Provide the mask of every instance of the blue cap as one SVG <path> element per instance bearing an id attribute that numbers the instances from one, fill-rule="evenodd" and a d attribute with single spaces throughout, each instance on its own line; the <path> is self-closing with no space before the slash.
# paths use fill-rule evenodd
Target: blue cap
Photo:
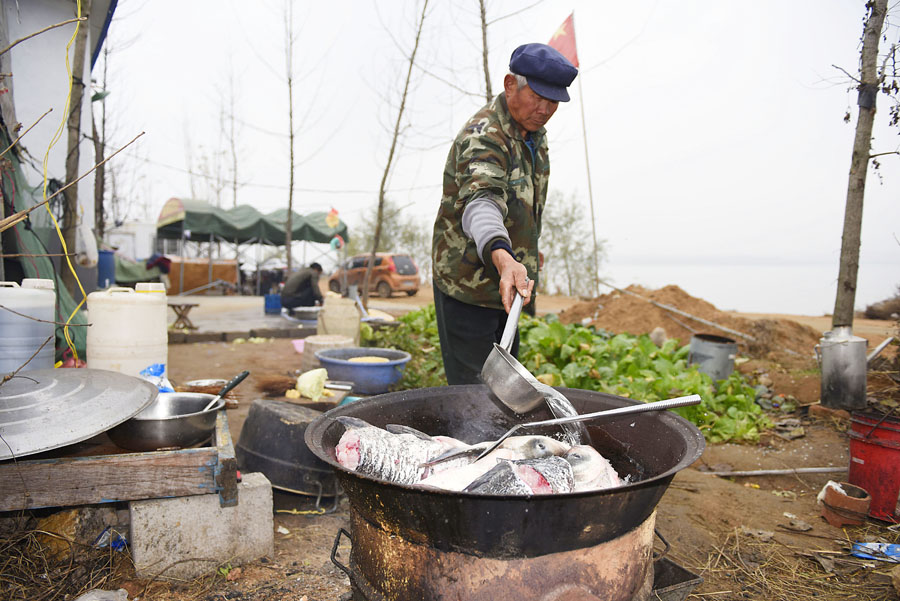
<path id="1" fill-rule="evenodd" d="M 579 70 L 557 50 L 545 44 L 537 43 L 531 43 L 519 46 L 512 53 L 509 66 L 511 72 L 525 77 L 530 88 L 539 95 L 550 100 L 568 102 L 570 98 L 566 88 L 573 82 Z"/>

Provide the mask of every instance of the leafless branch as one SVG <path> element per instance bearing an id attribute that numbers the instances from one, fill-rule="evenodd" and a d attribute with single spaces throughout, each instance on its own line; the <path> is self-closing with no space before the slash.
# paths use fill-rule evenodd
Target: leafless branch
<path id="1" fill-rule="evenodd" d="M 479 93 L 473 93 L 458 86 L 452 82 L 441 77 L 433 73 L 418 65 L 415 67 L 424 74 L 438 81 L 467 96 L 480 98 L 483 95 Z"/>
<path id="2" fill-rule="evenodd" d="M 52 107 L 42 115 L 29 127 L 18 137 L 4 150 L 0 152 L 0 156 L 2 156 L 16 145 L 22 137 L 23 137 L 34 127 L 48 114 L 53 111 Z"/>
<path id="3" fill-rule="evenodd" d="M 79 17 L 48 26 L 42 29 L 17 40 L 8 46 L 0 52 L 0 56 L 4 54 L 20 43 L 25 41 L 31 38 L 56 28 L 81 21 L 86 21 L 88 17 Z"/>
<path id="4" fill-rule="evenodd" d="M 38 355 L 45 345 L 51 341 L 55 337 L 51 336 L 46 339 L 34 353 L 30 356 L 28 360 L 23 364 L 15 370 L 3 376 L 2 381 L 0 381 L 0 386 L 16 376 L 17 373 L 26 367 L 31 360 Z"/>
<path id="5" fill-rule="evenodd" d="M 487 23 L 488 26 L 505 19 L 516 15 L 524 12 L 542 3 L 545 0 L 537 0 L 537 1 L 527 6 L 506 15 L 499 17 L 488 22 Z"/>
<path id="6" fill-rule="evenodd" d="M 12 227 L 27 218 L 28 214 L 39 207 L 44 205 L 68 188 L 75 184 L 111 159 L 134 142 L 146 132 L 142 132 L 130 141 L 100 162 L 96 164 L 76 179 L 57 190 L 45 200 L 29 208 L 15 213 L 4 219 L 0 220 L 0 232 Z"/>
<path id="7" fill-rule="evenodd" d="M 0 309 L 5 310 L 14 314 L 37 322 L 46 323 L 52 324 L 60 326 L 74 326 L 79 327 L 92 325 L 90 324 L 81 324 L 60 322 L 40 319 L 35 317 L 18 312 L 10 308 L 0 304 Z"/>
<path id="8" fill-rule="evenodd" d="M 23 257 L 63 257 L 67 256 L 69 257 L 76 256 L 76 253 L 7 253 L 0 253 L 0 257 L 10 258 Z"/>
<path id="9" fill-rule="evenodd" d="M 860 84 L 860 80 L 856 77 L 852 75 L 844 69 L 836 65 L 832 64 L 832 67 L 842 72 L 846 75 L 852 80 Z"/>
<path id="10" fill-rule="evenodd" d="M 900 151 L 889 151 L 887 152 L 886 152 L 871 154 L 869 156 L 870 159 L 881 156 L 888 155 L 900 155 Z"/>

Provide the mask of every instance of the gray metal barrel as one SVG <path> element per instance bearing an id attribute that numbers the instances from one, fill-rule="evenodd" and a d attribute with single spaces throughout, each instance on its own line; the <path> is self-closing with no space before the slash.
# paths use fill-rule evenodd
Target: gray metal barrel
<path id="1" fill-rule="evenodd" d="M 734 360 L 737 353 L 737 345 L 734 339 L 711 334 L 695 334 L 691 339 L 689 353 L 689 364 L 697 365 L 698 370 L 709 375 L 714 382 L 725 379 L 734 371 Z"/>

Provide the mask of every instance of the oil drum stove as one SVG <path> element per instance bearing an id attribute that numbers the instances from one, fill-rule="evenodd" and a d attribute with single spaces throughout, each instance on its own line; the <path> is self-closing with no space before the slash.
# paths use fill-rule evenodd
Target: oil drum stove
<path id="1" fill-rule="evenodd" d="M 498 601 L 531 599 L 543 601 L 645 601 L 651 598 L 654 585 L 653 553 L 655 508 L 675 474 L 698 459 L 706 444 L 698 428 L 668 410 L 631 415 L 589 428 L 594 446 L 630 483 L 613 489 L 531 497 L 486 495 L 425 489 L 381 481 L 344 469 L 335 459 L 334 449 L 344 429 L 335 416 L 354 416 L 380 428 L 390 423 L 407 425 L 430 434 L 445 434 L 470 443 L 495 439 L 516 423 L 551 418 L 546 407 L 520 417 L 492 398 L 486 386 L 453 386 L 391 393 L 333 409 L 309 425 L 304 438 L 310 450 L 333 468 L 350 503 L 351 531 L 338 533 L 334 550 L 344 534 L 352 540 L 349 567 L 332 558 L 350 577 L 354 601 Z M 561 389 L 579 413 L 594 412 L 634 404 L 630 399 L 585 390 Z M 533 432 L 552 436 L 552 429 Z"/>

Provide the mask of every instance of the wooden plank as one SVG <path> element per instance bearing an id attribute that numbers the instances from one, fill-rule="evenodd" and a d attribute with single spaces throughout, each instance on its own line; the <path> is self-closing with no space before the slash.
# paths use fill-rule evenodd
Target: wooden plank
<path id="1" fill-rule="evenodd" d="M 44 460 L 34 462 L 22 461 L 0 465 L 0 511 L 45 507 L 66 506 L 152 498 L 208 494 L 216 491 L 215 472 L 217 461 L 217 448 L 199 448 L 172 451 Z"/>
<path id="2" fill-rule="evenodd" d="M 234 506 L 238 504 L 237 470 L 237 466 L 233 443 L 228 424 L 226 410 L 219 410 L 217 417 L 216 428 L 213 439 L 213 443 L 217 451 L 217 462 L 215 468 L 215 480 L 220 499 L 220 505 L 224 507 Z"/>

